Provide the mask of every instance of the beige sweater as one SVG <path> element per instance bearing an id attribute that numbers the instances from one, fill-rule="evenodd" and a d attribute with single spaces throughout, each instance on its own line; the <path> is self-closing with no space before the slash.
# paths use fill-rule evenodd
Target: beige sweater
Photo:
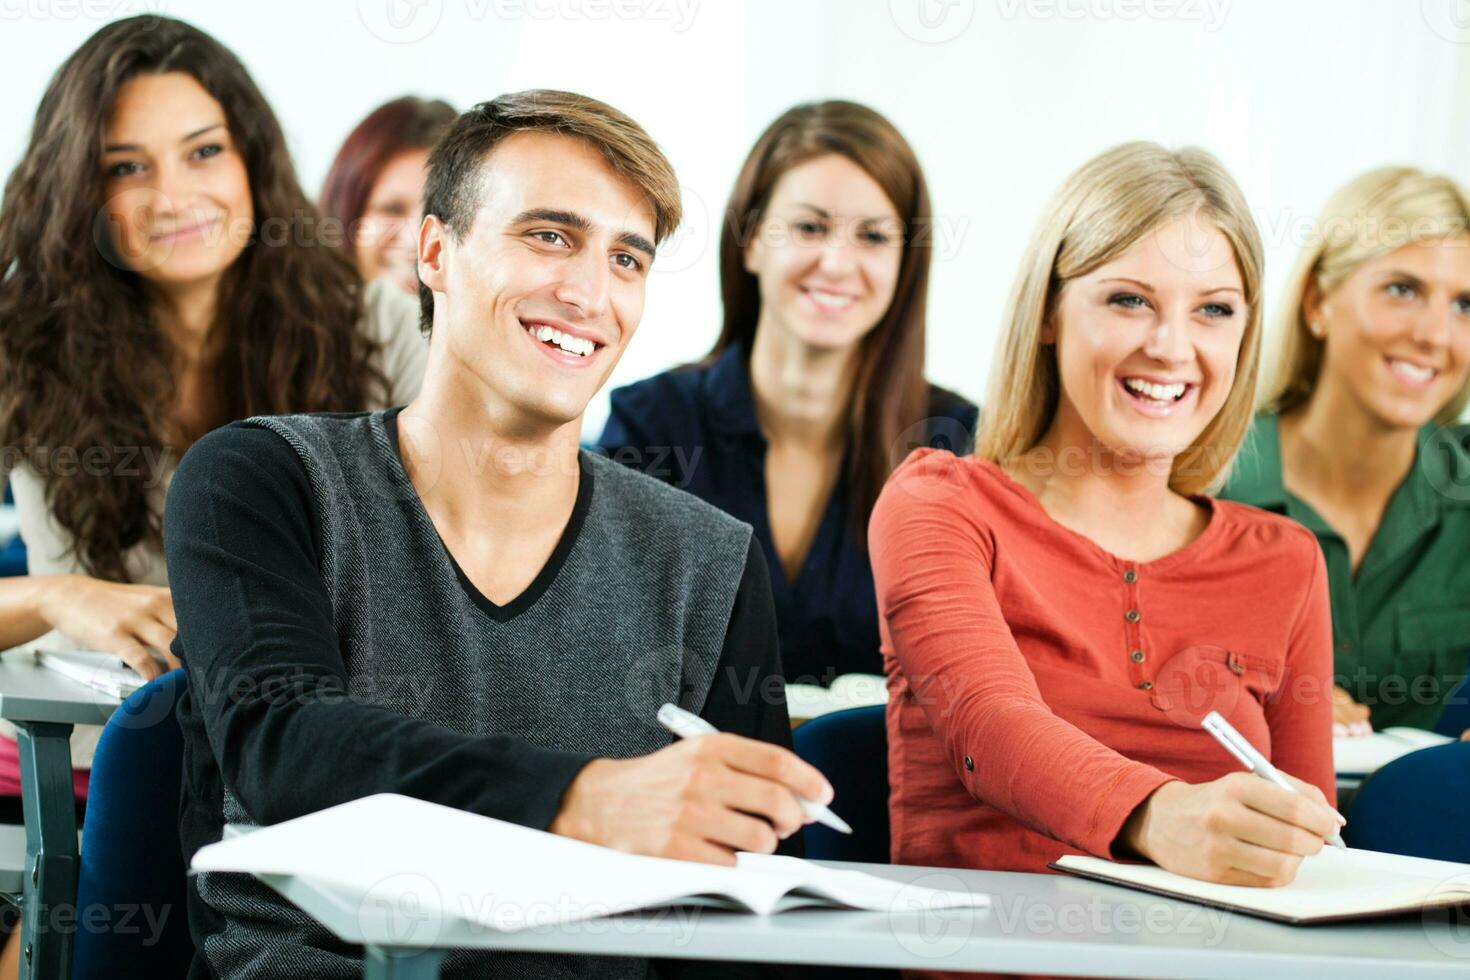
<path id="1" fill-rule="evenodd" d="M 427 361 L 428 343 L 419 330 L 419 306 L 416 300 L 390 286 L 375 281 L 364 288 L 365 312 L 361 328 L 382 345 L 381 369 L 389 382 L 389 396 L 386 403 L 361 406 L 369 410 L 405 404 L 418 394 Z M 70 553 L 71 537 L 58 524 L 45 502 L 45 482 L 31 466 L 25 463 L 7 474 L 0 470 L 0 480 L 9 475 L 22 537 L 26 546 L 29 573 L 33 575 L 86 574 L 75 555 Z M 139 544 L 126 557 L 134 583 L 167 586 L 168 578 L 162 549 Z M 152 482 L 152 504 L 160 509 L 178 459 L 140 453 L 132 460 L 117 458 L 117 465 L 137 466 Z M 76 726 L 71 741 L 73 765 L 77 768 L 90 768 L 101 726 Z M 77 644 L 55 630 L 15 649 L 77 649 Z M 14 727 L 0 719 L 0 737 L 15 738 Z"/>

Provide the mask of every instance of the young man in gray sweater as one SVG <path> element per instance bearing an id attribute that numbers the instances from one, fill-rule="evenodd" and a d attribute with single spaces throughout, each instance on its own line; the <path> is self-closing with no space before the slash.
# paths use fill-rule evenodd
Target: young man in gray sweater
<path id="1" fill-rule="evenodd" d="M 805 819 L 792 793 L 828 801 L 829 784 L 792 753 L 767 570 L 748 526 L 651 478 L 579 450 L 581 416 L 637 330 L 655 248 L 679 222 L 679 189 L 670 164 L 638 125 L 612 107 L 572 93 L 536 91 L 504 96 L 462 114 L 431 157 L 419 251 L 423 324 L 432 337 L 422 394 L 401 410 L 348 415 L 259 418 L 225 427 L 201 440 L 184 458 L 167 496 L 165 539 L 179 629 L 176 644 L 191 686 L 178 711 L 185 737 L 184 842 L 187 855 L 220 837 L 225 822 L 269 824 L 373 793 L 396 792 L 637 853 L 731 865 L 735 851 L 788 851 Z M 195 978 L 358 977 L 360 956 L 248 876 L 203 873 L 190 880 Z M 454 952 L 444 975 L 647 977 L 647 961 Z M 654 716 L 665 700 L 700 714 L 726 733 L 673 744 Z"/>

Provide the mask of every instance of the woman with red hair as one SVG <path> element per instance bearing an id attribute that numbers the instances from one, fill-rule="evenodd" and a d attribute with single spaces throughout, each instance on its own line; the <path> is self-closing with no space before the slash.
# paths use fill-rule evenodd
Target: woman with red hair
<path id="1" fill-rule="evenodd" d="M 408 96 L 393 100 L 375 109 L 354 128 L 343 143 L 329 171 L 319 202 L 325 217 L 337 221 L 344 230 L 343 243 L 365 281 L 382 279 L 413 295 L 417 294 L 416 245 L 426 164 L 430 150 L 458 113 L 447 102 Z"/>

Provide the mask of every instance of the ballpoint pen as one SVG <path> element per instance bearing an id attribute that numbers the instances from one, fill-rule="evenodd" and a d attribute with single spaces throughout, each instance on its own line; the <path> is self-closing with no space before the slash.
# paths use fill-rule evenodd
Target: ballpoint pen
<path id="1" fill-rule="evenodd" d="M 666 703 L 657 712 L 657 721 L 678 738 L 689 738 L 718 733 L 717 729 L 702 718 L 672 704 Z M 807 816 L 841 833 L 852 834 L 852 828 L 826 806 L 793 793 Z"/>
<path id="2" fill-rule="evenodd" d="M 1277 769 L 1216 711 L 1212 711 L 1203 719 L 1202 726 L 1251 772 L 1266 779 L 1282 789 L 1294 794 L 1301 795 L 1299 790 L 1290 783 Z M 1345 844 L 1339 833 L 1334 833 L 1325 840 L 1336 847 L 1345 848 Z M 1338 814 L 1340 822 L 1342 817 Z"/>

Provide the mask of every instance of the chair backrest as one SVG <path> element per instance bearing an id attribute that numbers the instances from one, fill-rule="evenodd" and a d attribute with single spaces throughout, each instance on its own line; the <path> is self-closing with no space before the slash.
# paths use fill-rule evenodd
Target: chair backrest
<path id="1" fill-rule="evenodd" d="M 81 848 L 72 977 L 76 980 L 107 977 L 116 980 L 182 978 L 187 974 L 193 950 L 187 918 L 186 870 L 178 831 L 182 765 L 182 737 L 174 709 L 187 684 L 183 670 L 175 670 L 153 680 L 124 701 L 104 728 L 94 757 Z"/>
<path id="2" fill-rule="evenodd" d="M 28 564 L 26 548 L 21 535 L 17 532 L 12 534 L 8 540 L 0 540 L 0 576 L 26 576 Z M 3 507 L 14 508 L 14 502 L 11 484 L 7 481 L 4 488 Z"/>
<path id="3" fill-rule="evenodd" d="M 1470 862 L 1470 825 L 1465 818 L 1465 801 L 1470 798 L 1470 742 L 1458 742 L 1411 752 L 1382 767 L 1366 779 L 1354 797 L 1343 833 L 1344 841 L 1352 847 L 1462 863 Z"/>
<path id="4" fill-rule="evenodd" d="M 815 859 L 886 863 L 890 861 L 887 756 L 885 706 L 879 705 L 832 712 L 802 724 L 793 733 L 796 754 L 825 774 L 836 792 L 832 809 L 853 827 L 853 835 L 843 835 L 814 822 L 804 829 L 805 856 Z"/>
<path id="5" fill-rule="evenodd" d="M 1446 700 L 1445 706 L 1434 730 L 1438 733 L 1458 739 L 1466 730 L 1470 730 L 1470 676 L 1466 676 L 1458 685 Z"/>

